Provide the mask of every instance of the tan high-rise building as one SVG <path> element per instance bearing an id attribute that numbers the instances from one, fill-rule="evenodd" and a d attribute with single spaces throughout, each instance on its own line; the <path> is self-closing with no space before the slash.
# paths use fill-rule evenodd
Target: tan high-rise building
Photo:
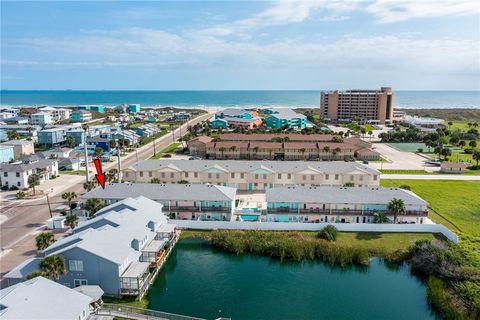
<path id="1" fill-rule="evenodd" d="M 379 90 L 356 90 L 321 92 L 320 107 L 321 120 L 333 122 L 338 122 L 364 119 L 372 123 L 387 124 L 393 121 L 394 98 L 394 94 L 391 87 L 383 87 Z"/>

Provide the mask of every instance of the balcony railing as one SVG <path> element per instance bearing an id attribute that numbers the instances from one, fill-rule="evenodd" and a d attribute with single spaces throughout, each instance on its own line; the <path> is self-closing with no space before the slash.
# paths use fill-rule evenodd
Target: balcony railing
<path id="1" fill-rule="evenodd" d="M 364 215 L 371 216 L 383 211 L 377 210 L 359 210 L 337 209 L 332 209 L 332 210 L 316 208 L 307 209 L 279 208 L 271 208 L 267 210 L 267 214 L 311 214 L 334 215 Z M 405 215 L 410 216 L 426 216 L 429 211 L 415 210 L 408 210 Z"/>
<path id="2" fill-rule="evenodd" d="M 210 206 L 203 206 L 199 207 L 191 206 L 172 206 L 168 207 L 166 206 L 165 205 L 164 210 L 173 211 L 179 211 L 198 212 L 202 211 L 207 212 L 230 212 L 231 208 L 230 207 Z"/>

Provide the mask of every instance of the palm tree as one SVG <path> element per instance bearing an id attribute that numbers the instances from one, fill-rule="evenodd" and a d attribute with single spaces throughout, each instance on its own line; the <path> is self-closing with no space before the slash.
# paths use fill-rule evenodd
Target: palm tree
<path id="1" fill-rule="evenodd" d="M 324 152 L 328 154 L 330 151 L 330 147 L 329 146 L 325 146 L 323 149 Z"/>
<path id="2" fill-rule="evenodd" d="M 159 178 L 152 178 L 150 182 L 150 183 L 155 184 L 160 184 L 161 182 Z"/>
<path id="3" fill-rule="evenodd" d="M 259 148 L 260 147 L 256 146 L 252 149 L 255 154 L 255 158 L 257 158 L 257 154 L 259 150 Z"/>
<path id="4" fill-rule="evenodd" d="M 222 160 L 224 157 L 224 153 L 226 150 L 226 148 L 222 147 L 220 147 L 219 150 L 221 153 Z"/>
<path id="5" fill-rule="evenodd" d="M 54 235 L 52 232 L 45 232 L 37 235 L 35 239 L 36 241 L 36 245 L 38 250 L 41 251 L 45 249 L 51 245 L 55 240 Z"/>
<path id="6" fill-rule="evenodd" d="M 404 215 L 406 214 L 406 210 L 404 201 L 402 199 L 394 198 L 388 203 L 387 210 L 391 213 L 392 213 L 394 217 L 394 223 L 397 223 L 397 217 L 399 214 Z"/>
<path id="7" fill-rule="evenodd" d="M 33 191 L 34 196 L 36 192 L 35 187 L 39 185 L 40 185 L 40 177 L 38 174 L 34 173 L 29 176 L 27 181 L 28 183 L 29 188 L 32 188 L 33 190 Z"/>
<path id="8" fill-rule="evenodd" d="M 368 134 L 370 137 L 370 142 L 371 142 L 373 134 L 373 132 L 374 131 L 370 130 L 369 129 Z"/>
<path id="9" fill-rule="evenodd" d="M 299 150 L 302 155 L 302 158 L 305 159 L 305 156 L 306 148 L 300 148 Z"/>
<path id="10" fill-rule="evenodd" d="M 96 184 L 95 185 L 95 181 L 91 180 L 91 181 L 86 182 L 83 184 L 83 188 L 88 192 L 95 188 Z"/>
<path id="11" fill-rule="evenodd" d="M 478 169 L 480 158 L 480 151 L 477 150 L 476 149 L 472 155 L 473 160 L 477 161 L 476 162 L 476 166 Z"/>
<path id="12" fill-rule="evenodd" d="M 78 217 L 76 215 L 72 214 L 71 214 L 67 216 L 66 215 L 65 223 L 72 229 L 74 229 L 78 224 Z"/>
<path id="13" fill-rule="evenodd" d="M 61 195 L 62 199 L 66 200 L 68 202 L 69 210 L 70 208 L 70 213 L 72 213 L 72 201 L 77 198 L 77 194 L 74 192 L 66 192 Z"/>
<path id="14" fill-rule="evenodd" d="M 91 218 L 93 218 L 97 212 L 106 206 L 106 204 L 104 200 L 102 199 L 95 198 L 91 198 L 87 200 L 85 204 L 85 209 L 88 211 L 90 219 Z"/>
<path id="15" fill-rule="evenodd" d="M 335 155 L 341 152 L 341 149 L 338 147 L 337 147 L 333 150 L 333 154 Z"/>
<path id="16" fill-rule="evenodd" d="M 52 256 L 45 257 L 40 263 L 40 269 L 44 275 L 56 281 L 58 281 L 59 277 L 63 274 L 67 274 L 67 271 L 64 258 L 61 256 L 56 255 L 52 255 Z"/>
<path id="17" fill-rule="evenodd" d="M 386 214 L 383 212 L 375 212 L 374 215 L 373 222 L 379 224 L 386 223 L 388 222 L 388 218 Z"/>
<path id="18" fill-rule="evenodd" d="M 66 145 L 70 148 L 74 148 L 75 146 L 75 140 L 73 136 L 69 135 L 66 138 Z"/>
<path id="19" fill-rule="evenodd" d="M 102 157 L 103 153 L 103 149 L 99 147 L 96 147 L 94 153 L 95 157 L 98 159 L 100 159 Z"/>
<path id="20" fill-rule="evenodd" d="M 20 136 L 19 135 L 17 131 L 15 130 L 10 130 L 12 131 L 7 131 L 7 136 L 8 140 L 15 140 L 19 139 Z"/>

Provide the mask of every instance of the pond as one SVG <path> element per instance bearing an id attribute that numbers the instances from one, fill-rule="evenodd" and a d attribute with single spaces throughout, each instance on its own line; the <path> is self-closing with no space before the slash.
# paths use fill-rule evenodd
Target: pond
<path id="1" fill-rule="evenodd" d="M 368 267 L 333 267 L 321 262 L 282 262 L 265 257 L 250 255 L 237 256 L 225 253 L 213 248 L 204 240 L 190 239 L 179 242 L 153 284 L 148 297 L 151 309 L 210 319 L 225 317 L 234 319 L 388 319 L 438 319 L 428 306 L 425 287 L 422 282 L 410 274 L 407 266 L 389 267 L 379 259 L 373 259 Z"/>

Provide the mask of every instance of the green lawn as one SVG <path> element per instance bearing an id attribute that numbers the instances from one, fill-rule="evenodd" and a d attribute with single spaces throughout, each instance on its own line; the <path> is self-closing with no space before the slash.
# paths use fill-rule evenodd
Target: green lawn
<path id="1" fill-rule="evenodd" d="M 84 176 L 86 173 L 86 171 L 84 170 L 66 170 L 64 171 L 59 171 L 60 174 L 75 175 L 80 175 Z"/>
<path id="2" fill-rule="evenodd" d="M 381 169 L 380 172 L 384 174 L 433 174 L 430 172 L 428 172 L 424 170 L 413 170 L 404 169 L 406 170 L 400 169 Z"/>
<path id="3" fill-rule="evenodd" d="M 392 187 L 404 184 L 411 186 L 411 190 L 428 202 L 430 210 L 429 216 L 434 222 L 441 223 L 460 235 L 460 246 L 475 260 L 477 265 L 480 265 L 480 181 L 460 181 L 438 180 L 387 180 L 385 179 L 381 181 L 381 185 L 387 187 Z"/>
<path id="4" fill-rule="evenodd" d="M 183 149 L 183 147 L 182 143 L 173 143 L 171 144 L 157 153 L 156 156 L 149 158 L 152 159 L 158 159 L 162 158 L 163 155 L 167 153 L 175 153 Z"/>
<path id="5" fill-rule="evenodd" d="M 428 147 L 423 143 L 387 143 L 387 145 L 393 148 L 403 152 L 416 152 L 419 150 L 417 149 L 422 149 L 423 151 L 427 151 L 428 149 Z"/>

